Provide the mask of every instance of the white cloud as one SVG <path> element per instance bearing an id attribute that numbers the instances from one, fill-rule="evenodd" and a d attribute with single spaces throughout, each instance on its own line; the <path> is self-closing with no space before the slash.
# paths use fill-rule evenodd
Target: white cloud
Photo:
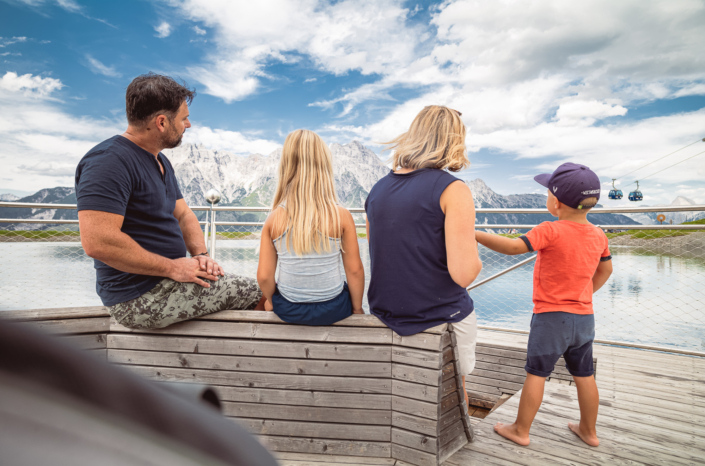
<path id="1" fill-rule="evenodd" d="M 0 48 L 4 48 L 5 47 L 16 43 L 20 43 L 27 42 L 28 38 L 24 36 L 7 38 L 0 37 Z"/>
<path id="2" fill-rule="evenodd" d="M 114 67 L 105 65 L 101 62 L 90 55 L 86 54 L 85 57 L 88 62 L 90 68 L 92 72 L 106 76 L 111 77 L 122 77 L 121 73 L 117 72 Z"/>
<path id="3" fill-rule="evenodd" d="M 47 187 L 73 185 L 71 166 L 75 167 L 79 160 L 89 149 L 102 140 L 122 131 L 124 123 L 118 120 L 103 120 L 86 117 L 76 117 L 62 110 L 61 102 L 52 95 L 65 86 L 59 79 L 7 72 L 0 81 L 0 164 L 3 168 L 3 177 L 10 180 L 2 184 L 9 189 L 36 190 Z"/>
<path id="4" fill-rule="evenodd" d="M 98 21 L 111 27 L 117 29 L 115 26 L 103 19 L 93 17 L 87 14 L 82 6 L 74 0 L 15 0 L 26 5 L 34 9 L 41 14 L 46 16 L 46 6 L 49 4 L 55 4 L 68 12 L 78 14 L 88 19 Z"/>
<path id="5" fill-rule="evenodd" d="M 675 92 L 674 97 L 681 97 L 697 95 L 705 95 L 705 83 L 696 83 L 682 88 Z"/>
<path id="6" fill-rule="evenodd" d="M 69 11 L 74 12 L 80 12 L 82 8 L 81 7 L 76 1 L 72 0 L 56 0 L 56 3 L 61 7 Z"/>
<path id="7" fill-rule="evenodd" d="M 21 93 L 27 97 L 48 97 L 51 93 L 64 87 L 60 80 L 48 77 L 44 78 L 38 76 L 34 76 L 30 74 L 20 75 L 13 72 L 7 72 L 0 80 L 0 90 L 4 91 L 8 91 L 12 93 Z"/>
<path id="8" fill-rule="evenodd" d="M 195 26 L 192 28 L 195 33 L 199 35 L 204 35 L 208 32 L 206 30 L 199 28 L 201 27 Z"/>
<path id="9" fill-rule="evenodd" d="M 355 69 L 363 74 L 384 73 L 389 69 L 411 62 L 414 58 L 414 49 L 422 32 L 418 28 L 404 26 L 408 11 L 401 0 L 344 0 L 330 4 L 313 0 L 267 0 L 256 2 L 238 2 L 195 0 L 166 0 L 187 19 L 200 22 L 213 29 L 213 36 L 218 46 L 205 62 L 189 69 L 190 75 L 205 85 L 205 92 L 219 97 L 228 102 L 244 98 L 260 89 L 260 79 L 267 77 L 262 68 L 271 61 L 290 62 L 305 54 L 320 70 L 339 75 Z"/>
<path id="10" fill-rule="evenodd" d="M 316 82 L 317 80 L 317 78 L 308 78 L 304 80 L 304 83 Z"/>
<path id="11" fill-rule="evenodd" d="M 170 24 L 166 22 L 163 22 L 157 26 L 154 27 L 154 29 L 157 33 L 157 37 L 161 38 L 165 38 L 169 36 L 172 32 L 172 28 Z"/>
<path id="12" fill-rule="evenodd" d="M 596 120 L 612 116 L 623 116 L 627 113 L 627 109 L 622 106 L 617 104 L 613 105 L 603 102 L 599 102 L 595 100 L 571 100 L 561 104 L 556 113 L 556 118 L 562 125 L 592 125 Z"/>
<path id="13" fill-rule="evenodd" d="M 195 124 L 184 134 L 184 141 L 189 143 L 202 144 L 210 149 L 217 150 L 223 150 L 242 155 L 246 155 L 257 153 L 267 155 L 282 145 L 276 142 L 264 139 L 250 137 L 239 132 L 212 128 Z"/>
<path id="14" fill-rule="evenodd" d="M 3 188 L 35 191 L 43 188 L 57 186 L 72 186 L 76 165 L 84 154 L 101 141 L 123 132 L 126 125 L 125 117 L 99 119 L 72 115 L 65 110 L 61 101 L 52 95 L 64 87 L 60 80 L 28 74 L 21 76 L 9 71 L 0 80 L 0 164 L 3 168 L 2 179 Z M 184 141 L 203 144 L 209 148 L 229 151 L 236 154 L 270 153 L 281 144 L 250 134 L 211 128 L 195 123 L 186 133 Z"/>

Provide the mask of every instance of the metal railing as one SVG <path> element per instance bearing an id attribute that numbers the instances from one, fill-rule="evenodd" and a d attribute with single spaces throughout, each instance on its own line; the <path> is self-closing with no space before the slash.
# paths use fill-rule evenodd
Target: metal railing
<path id="1" fill-rule="evenodd" d="M 705 356 L 705 224 L 694 225 L 599 225 L 609 236 L 615 272 L 609 281 L 594 297 L 597 331 L 597 341 L 649 349 L 674 351 Z M 0 231 L 0 310 L 89 305 L 100 304 L 96 294 L 91 259 L 86 256 L 80 244 L 77 220 L 46 218 L 26 219 L 0 218 L 0 223 L 11 227 Z M 480 246 L 483 272 L 468 289 L 474 301 L 481 327 L 486 329 L 527 333 L 532 312 L 532 267 L 524 267 L 535 260 L 536 255 L 504 256 Z M 205 216 L 211 206 L 194 206 L 193 210 L 200 216 L 208 247 L 227 271 L 254 277 L 257 269 L 259 236 L 268 207 L 212 206 L 213 213 L 252 214 L 258 219 L 251 221 L 217 220 L 215 215 Z M 594 208 L 589 215 L 609 213 L 648 213 L 705 212 L 705 205 L 693 206 Z M 0 202 L 0 207 L 31 208 L 33 212 L 76 209 L 75 205 Z M 348 209 L 354 214 L 361 238 L 361 255 L 369 278 L 369 254 L 364 236 L 363 208 Z M 476 228 L 505 234 L 517 230 L 530 230 L 534 224 L 478 224 Z M 476 209 L 477 214 L 548 214 L 546 209 Z"/>

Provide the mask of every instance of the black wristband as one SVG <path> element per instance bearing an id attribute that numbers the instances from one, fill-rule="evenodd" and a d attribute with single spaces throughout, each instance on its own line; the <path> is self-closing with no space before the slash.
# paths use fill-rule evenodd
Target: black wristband
<path id="1" fill-rule="evenodd" d="M 197 255 L 192 255 L 192 257 L 203 256 L 209 256 L 209 253 L 207 252 L 202 252 L 204 253 L 195 254 Z"/>

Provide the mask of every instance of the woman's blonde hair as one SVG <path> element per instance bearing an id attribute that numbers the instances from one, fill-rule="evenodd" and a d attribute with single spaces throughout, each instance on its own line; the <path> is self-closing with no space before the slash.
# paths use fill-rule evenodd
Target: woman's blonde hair
<path id="1" fill-rule="evenodd" d="M 277 229 L 286 233 L 286 246 L 288 251 L 293 250 L 298 257 L 311 252 L 331 251 L 328 236 L 340 237 L 342 233 L 340 215 L 337 206 L 338 202 L 335 190 L 331 154 L 329 148 L 317 134 L 308 130 L 297 130 L 290 133 L 285 140 L 278 172 L 279 178 L 272 206 L 272 210 L 284 204 L 286 215 L 280 214 Z"/>
<path id="2" fill-rule="evenodd" d="M 400 168 L 418 169 L 423 168 L 432 168 L 445 169 L 455 172 L 460 171 L 471 164 L 467 157 L 465 143 L 466 129 L 460 117 L 460 112 L 441 106 L 426 106 L 416 117 L 407 132 L 384 144 L 392 146 L 384 150 L 395 150 L 392 159 L 392 167 L 394 171 Z"/>

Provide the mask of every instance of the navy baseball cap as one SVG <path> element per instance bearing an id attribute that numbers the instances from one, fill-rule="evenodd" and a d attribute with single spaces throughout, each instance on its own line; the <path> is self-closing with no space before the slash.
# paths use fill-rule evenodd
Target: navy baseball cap
<path id="1" fill-rule="evenodd" d="M 543 186 L 548 188 L 558 199 L 562 203 L 576 209 L 582 209 L 581 200 L 591 197 L 595 197 L 599 200 L 601 189 L 601 184 L 597 175 L 586 166 L 573 163 L 564 163 L 557 168 L 552 174 L 541 174 L 534 177 L 534 180 Z"/>

